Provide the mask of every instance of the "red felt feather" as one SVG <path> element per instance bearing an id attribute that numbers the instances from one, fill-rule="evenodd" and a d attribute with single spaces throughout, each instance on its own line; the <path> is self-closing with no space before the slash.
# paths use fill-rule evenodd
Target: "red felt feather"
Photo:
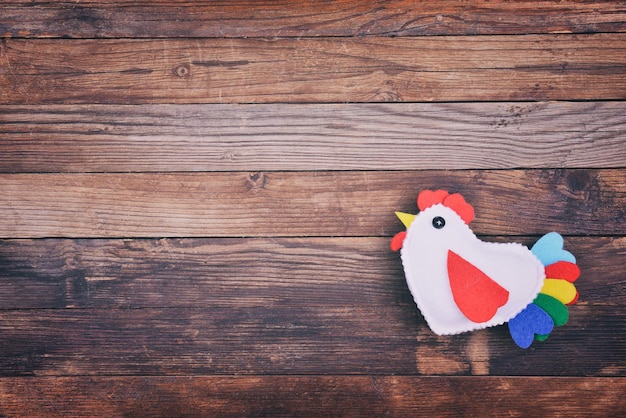
<path id="1" fill-rule="evenodd" d="M 545 272 L 547 278 L 554 278 L 563 279 L 573 283 L 573 282 L 577 280 L 580 275 L 580 271 L 579 267 L 575 264 L 567 261 L 559 261 L 555 263 L 547 266 L 546 265 Z"/>

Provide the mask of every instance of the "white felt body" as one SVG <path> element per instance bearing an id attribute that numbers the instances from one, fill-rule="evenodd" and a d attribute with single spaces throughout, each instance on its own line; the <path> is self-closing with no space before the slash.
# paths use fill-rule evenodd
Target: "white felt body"
<path id="1" fill-rule="evenodd" d="M 533 301 L 542 288 L 545 277 L 544 267 L 537 257 L 526 247 L 517 243 L 490 243 L 479 240 L 471 230 L 453 210 L 441 204 L 437 204 L 421 212 L 409 226 L 401 251 L 401 256 L 408 285 L 416 303 L 433 332 L 440 335 L 455 334 L 502 324 L 514 317 Z M 493 318 L 486 322 L 478 323 L 470 321 L 456 305 L 450 286 L 447 269 L 448 250 L 451 250 L 475 266 L 509 292 L 508 302 L 500 307 Z M 437 229 L 432 226 L 432 219 L 437 216 L 443 217 L 447 223 L 443 228 Z"/>

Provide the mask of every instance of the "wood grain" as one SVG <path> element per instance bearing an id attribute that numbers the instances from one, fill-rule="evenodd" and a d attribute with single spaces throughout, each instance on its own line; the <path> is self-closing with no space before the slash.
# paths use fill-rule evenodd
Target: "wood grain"
<path id="1" fill-rule="evenodd" d="M 6 238 L 69 237 L 159 237 L 258 236 L 391 236 L 400 230 L 401 225 L 394 215 L 394 211 L 417 212 L 415 200 L 420 190 L 441 188 L 461 192 L 476 210 L 477 216 L 471 227 L 478 234 L 508 235 L 512 234 L 539 235 L 555 229 L 563 234 L 621 235 L 625 233 L 626 183 L 624 169 L 596 170 L 519 170 L 358 172 L 160 173 L 108 174 L 3 174 L 0 179 L 0 236 Z"/>
<path id="2" fill-rule="evenodd" d="M 0 52 L 0 104 L 37 104 L 106 103 L 115 104 L 190 103 L 352 102 L 581 100 L 626 99 L 626 33 L 588 35 L 534 35 L 522 36 L 391 38 L 383 37 L 350 38 L 131 40 L 4 40 Z"/>
<path id="3" fill-rule="evenodd" d="M 522 417 L 527 415 L 530 401 L 533 413 L 544 416 L 601 416 L 608 411 L 618 412 L 626 409 L 623 394 L 626 389 L 626 379 L 616 378 L 448 377 L 370 376 L 292 376 L 279 379 L 271 376 L 247 377 L 198 376 L 194 377 L 138 377 L 100 378 L 87 377 L 65 378 L 7 378 L 0 380 L 0 409 L 21 416 L 40 417 L 92 416 L 95 411 L 107 416 L 229 416 L 233 415 L 260 416 L 337 416 L 339 410 L 343 416 L 410 416 L 417 415 L 476 416 L 501 415 Z"/>
<path id="4" fill-rule="evenodd" d="M 626 7 L 623 1 L 381 0 L 308 2 L 275 0 L 194 1 L 148 0 L 3 0 L 0 11 L 0 416 L 581 416 L 622 416 L 626 410 L 626 139 Z M 582 270 L 579 302 L 571 307 L 569 323 L 526 351 L 515 346 L 504 326 L 453 336 L 437 336 L 428 329 L 407 288 L 398 254 L 389 250 L 390 236 L 403 229 L 393 211 L 416 212 L 416 193 L 427 188 L 460 191 L 477 211 L 471 228 L 487 241 L 532 243 L 549 230 L 560 231 Z"/>
<path id="5" fill-rule="evenodd" d="M 165 308 L 203 308 L 208 306 L 233 309 L 256 307 L 288 306 L 298 310 L 322 305 L 331 308 L 350 306 L 365 309 L 370 306 L 381 309 L 388 306 L 400 306 L 411 315 L 415 308 L 405 283 L 399 255 L 389 249 L 389 238 L 260 238 L 180 239 L 12 240 L 0 240 L 0 310 L 84 308 L 114 309 Z M 626 308 L 626 279 L 623 274 L 626 269 L 626 237 L 565 237 L 565 247 L 576 256 L 583 277 L 576 283 L 581 296 L 579 303 L 613 306 L 618 311 Z M 538 237 L 488 237 L 481 237 L 484 241 L 518 242 L 530 247 Z"/>
<path id="6" fill-rule="evenodd" d="M 150 1 L 95 0 L 40 2 L 29 0 L 5 0 L 0 7 L 0 35 L 7 37 L 200 37 L 353 36 L 376 35 L 404 36 L 425 35 L 476 35 L 569 32 L 585 33 L 623 31 L 626 18 L 626 8 L 621 1 L 582 2 L 576 1 L 473 1 L 445 0 L 422 2 L 403 0 L 384 1 L 374 0 L 354 2 L 339 0 L 325 1 L 323 6 L 313 2 L 245 0 L 201 2 L 197 1 L 173 2 L 169 0 Z"/>
<path id="7" fill-rule="evenodd" d="M 557 102 L 523 103 L 496 103 L 305 104 L 213 105 L 147 105 L 143 106 L 85 105 L 0 106 L 0 172 L 101 172 L 321 170 L 389 170 L 444 169 L 626 167 L 626 107 L 623 102 Z"/>
<path id="8" fill-rule="evenodd" d="M 622 338 L 626 327 L 626 311 L 623 306 L 578 304 L 571 306 L 569 322 L 563 327 L 555 330 L 545 342 L 534 344 L 528 351 L 517 347 L 510 336 L 506 325 L 453 336 L 438 336 L 429 329 L 414 306 L 398 304 L 388 306 L 352 304 L 347 300 L 345 306 L 313 305 L 307 307 L 283 305 L 229 308 L 211 306 L 209 299 L 205 308 L 94 309 L 16 310 L 0 312 L 0 327 L 3 337 L 0 343 L 0 376 L 173 375 L 247 374 L 251 375 L 284 374 L 476 375 L 599 376 L 626 376 L 626 347 Z M 555 358 L 568 359 L 560 363 Z"/>

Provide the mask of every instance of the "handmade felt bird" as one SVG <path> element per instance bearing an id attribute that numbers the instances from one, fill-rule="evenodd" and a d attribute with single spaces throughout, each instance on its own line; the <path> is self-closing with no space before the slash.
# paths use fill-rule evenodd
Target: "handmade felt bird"
<path id="1" fill-rule="evenodd" d="M 391 250 L 400 251 L 407 283 L 417 305 L 433 332 L 440 335 L 455 334 L 508 323 L 510 333 L 515 343 L 522 348 L 528 348 L 534 340 L 545 340 L 555 326 L 565 325 L 569 315 L 567 305 L 578 300 L 578 293 L 573 283 L 581 275 L 575 257 L 563 248 L 563 238 L 557 232 L 550 232 L 539 239 L 530 250 L 520 243 L 500 243 L 486 242 L 477 238 L 468 225 L 474 219 L 474 209 L 459 193 L 451 194 L 444 190 L 423 190 L 416 201 L 421 212 L 416 215 L 395 212 L 407 229 L 395 235 L 391 242 Z"/>

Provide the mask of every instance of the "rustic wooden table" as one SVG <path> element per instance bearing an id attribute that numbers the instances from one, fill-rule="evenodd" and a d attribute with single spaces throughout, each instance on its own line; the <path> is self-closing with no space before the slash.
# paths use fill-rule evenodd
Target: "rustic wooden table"
<path id="1" fill-rule="evenodd" d="M 623 415 L 626 410 L 626 5 L 624 1 L 342 1 L 276 1 L 70 0 L 64 1 L 2 0 L 0 18 L 0 416 L 228 416 Z M 398 254 L 389 250 L 389 239 L 402 228 L 393 211 L 416 212 L 416 193 L 427 188 L 461 192 L 477 211 L 472 228 L 484 240 L 531 243 L 550 230 L 562 232 L 582 271 L 579 302 L 572 307 L 570 322 L 547 340 L 522 351 L 511 341 L 504 326 L 456 336 L 438 337 L 427 327 L 407 288 Z"/>

